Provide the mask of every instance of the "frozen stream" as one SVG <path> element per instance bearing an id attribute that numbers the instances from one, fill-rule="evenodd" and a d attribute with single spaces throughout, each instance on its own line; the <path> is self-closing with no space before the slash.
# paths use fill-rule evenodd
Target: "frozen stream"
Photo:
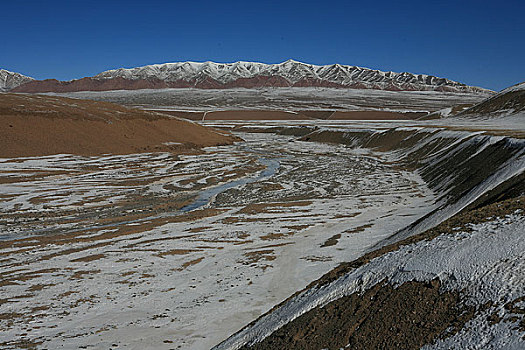
<path id="1" fill-rule="evenodd" d="M 231 189 L 244 185 L 259 181 L 263 181 L 273 176 L 279 168 L 280 164 L 278 160 L 275 160 L 263 158 L 259 158 L 258 162 L 267 167 L 266 169 L 260 172 L 258 176 L 253 178 L 247 177 L 238 180 L 232 181 L 201 191 L 194 202 L 179 209 L 183 212 L 191 211 L 202 207 L 210 203 L 213 198 L 219 194 Z"/>
<path id="2" fill-rule="evenodd" d="M 34 344 L 35 348 L 136 349 L 208 349 L 340 263 L 354 259 L 383 239 L 431 210 L 435 198 L 417 175 L 387 162 L 387 156 L 343 146 L 294 141 L 292 137 L 269 134 L 242 133 L 245 143 L 208 149 L 202 154 L 177 157 L 169 154 L 144 154 L 85 158 L 67 155 L 0 160 L 0 233 L 4 239 L 0 244 L 0 310 L 0 348 L 12 349 Z"/>

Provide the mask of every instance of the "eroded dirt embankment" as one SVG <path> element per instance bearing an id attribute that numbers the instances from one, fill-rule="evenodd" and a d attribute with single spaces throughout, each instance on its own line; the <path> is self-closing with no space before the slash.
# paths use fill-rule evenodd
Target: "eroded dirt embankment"
<path id="1" fill-rule="evenodd" d="M 429 281 L 408 281 L 396 286 L 386 279 L 360 292 L 356 292 L 339 298 L 321 307 L 313 308 L 278 329 L 261 341 L 247 344 L 240 349 L 338 349 L 346 347 L 357 349 L 401 348 L 406 349 L 418 349 L 425 345 L 446 340 L 453 336 L 461 337 L 460 333 L 467 323 L 481 320 L 486 322 L 486 326 L 514 323 L 519 325 L 513 330 L 524 332 L 525 318 L 523 318 L 523 307 L 514 308 L 525 296 L 498 305 L 502 300 L 475 303 L 466 301 L 468 290 L 452 290 L 445 288 L 438 276 Z M 417 242 L 431 241 L 442 235 L 455 235 L 459 230 L 472 231 L 475 226 L 491 221 L 496 217 L 507 217 L 525 208 L 525 197 L 509 199 L 459 214 L 430 230 L 368 254 L 352 262 L 343 264 L 314 283 L 304 290 L 319 290 L 347 274 L 364 266 L 372 261 L 407 246 L 415 246 Z M 476 329 L 473 336 L 478 332 L 487 334 L 491 331 L 486 329 L 481 331 Z M 495 339 L 500 336 L 496 330 L 493 335 Z M 365 279 L 361 283 L 368 283 Z"/>
<path id="2" fill-rule="evenodd" d="M 430 188 L 438 194 L 437 208 L 432 212 L 395 235 L 392 239 L 384 243 L 391 243 L 395 241 L 426 230 L 466 208 L 476 207 L 483 203 L 490 203 L 499 198 L 508 197 L 512 193 L 520 195 L 523 187 L 522 180 L 525 169 L 525 139 L 487 135 L 481 132 L 457 131 L 429 128 L 395 128 L 387 130 L 317 130 L 302 137 L 301 140 L 308 141 L 338 143 L 354 147 L 367 148 L 386 153 L 390 160 L 418 171 Z"/>

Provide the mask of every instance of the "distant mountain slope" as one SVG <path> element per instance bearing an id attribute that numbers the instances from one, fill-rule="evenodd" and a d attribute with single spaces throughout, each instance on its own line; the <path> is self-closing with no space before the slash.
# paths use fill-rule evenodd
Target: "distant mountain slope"
<path id="1" fill-rule="evenodd" d="M 0 69 L 0 92 L 8 91 L 19 86 L 23 84 L 34 80 L 34 79 L 18 73 L 12 72 L 2 69 Z"/>
<path id="2" fill-rule="evenodd" d="M 486 93 L 491 91 L 484 89 L 470 86 L 444 78 L 421 74 L 385 72 L 359 67 L 336 64 L 320 66 L 289 60 L 279 64 L 267 64 L 252 62 L 219 63 L 209 62 L 198 63 L 194 62 L 166 63 L 127 69 L 123 68 L 106 71 L 92 77 L 64 82 L 53 80 L 35 81 L 16 88 L 14 92 L 59 92 L 92 91 L 174 88 L 199 88 L 203 89 L 281 87 L 324 87 L 372 89 L 395 91 L 428 91 Z"/>
<path id="3" fill-rule="evenodd" d="M 491 97 L 456 115 L 459 118 L 466 118 L 477 119 L 481 118 L 486 119 L 490 119 L 506 117 L 518 117 L 525 119 L 525 82 L 510 87 Z"/>

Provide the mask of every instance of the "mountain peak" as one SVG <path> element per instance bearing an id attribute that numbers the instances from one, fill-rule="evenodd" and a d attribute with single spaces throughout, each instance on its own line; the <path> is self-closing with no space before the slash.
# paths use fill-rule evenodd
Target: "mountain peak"
<path id="1" fill-rule="evenodd" d="M 285 61 L 280 64 L 305 64 L 305 63 L 297 61 L 292 59 L 289 59 Z"/>
<path id="2" fill-rule="evenodd" d="M 445 78 L 441 78 L 423 74 L 384 72 L 374 69 L 337 64 L 320 66 L 301 62 L 291 59 L 277 64 L 268 64 L 256 62 L 237 61 L 232 63 L 198 62 L 179 62 L 125 69 L 112 70 L 103 72 L 93 78 L 98 79 L 112 79 L 118 77 L 134 80 L 145 79 L 158 79 L 167 83 L 180 82 L 185 82 L 194 87 L 200 88 L 199 82 L 205 77 L 208 83 L 213 82 L 213 88 L 236 87 L 235 82 L 240 79 L 257 79 L 261 85 L 261 80 L 278 79 L 280 86 L 316 86 L 350 88 L 355 87 L 390 90 L 407 90 L 426 91 L 431 90 L 457 92 L 472 92 L 487 93 L 489 90 L 468 86 Z M 155 67 L 148 71 L 146 67 Z M 334 74 L 334 69 L 340 72 Z"/>
<path id="3" fill-rule="evenodd" d="M 19 73 L 9 71 L 4 69 L 0 69 L 0 92 L 4 91 L 8 91 L 17 87 L 23 84 L 34 80 L 33 78 L 23 75 Z"/>

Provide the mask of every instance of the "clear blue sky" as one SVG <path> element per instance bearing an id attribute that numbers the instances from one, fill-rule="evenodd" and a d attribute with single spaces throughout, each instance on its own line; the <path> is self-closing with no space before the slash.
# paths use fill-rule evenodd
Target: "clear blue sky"
<path id="1" fill-rule="evenodd" d="M 90 76 L 108 69 L 187 60 L 227 62 L 242 60 L 277 63 L 290 58 L 313 64 L 328 64 L 337 63 L 362 66 L 376 69 L 430 74 L 450 78 L 464 83 L 498 90 L 525 80 L 525 0 L 387 1 L 275 1 L 96 1 L 3 1 L 1 5 L 0 36 L 0 67 L 40 79 L 51 78 L 66 80 Z"/>

